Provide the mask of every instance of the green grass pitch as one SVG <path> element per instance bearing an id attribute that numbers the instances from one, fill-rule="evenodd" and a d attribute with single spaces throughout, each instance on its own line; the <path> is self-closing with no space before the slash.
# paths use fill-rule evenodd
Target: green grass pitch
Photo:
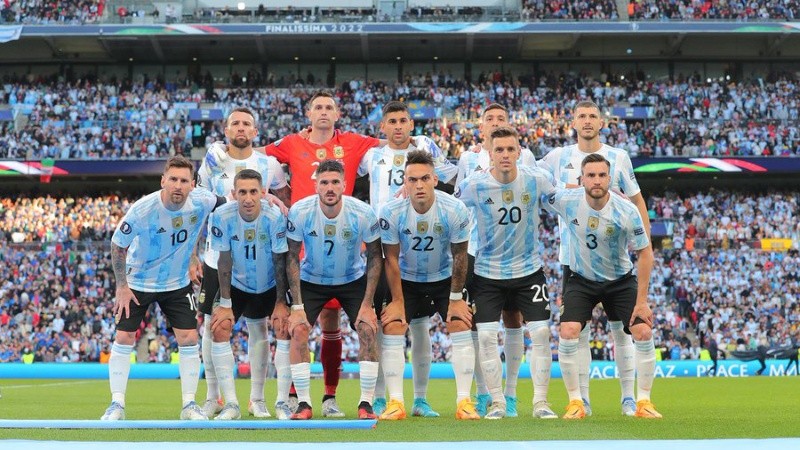
<path id="1" fill-rule="evenodd" d="M 455 389 L 453 380 L 430 380 L 429 402 L 443 416 L 435 419 L 410 418 L 400 422 L 379 422 L 375 430 L 266 430 L 250 431 L 228 430 L 34 430 L 8 429 L 0 430 L 0 439 L 144 441 L 238 441 L 293 442 L 537 440 L 630 439 L 683 439 L 800 437 L 797 413 L 800 408 L 800 377 L 753 377 L 749 378 L 690 378 L 656 379 L 653 400 L 665 419 L 649 420 L 621 417 L 619 403 L 619 385 L 617 380 L 593 380 L 591 386 L 594 415 L 582 421 L 538 420 L 531 417 L 531 383 L 529 379 L 519 380 L 519 417 L 495 421 L 486 420 L 465 422 L 454 420 Z M 109 402 L 110 397 L 107 380 L 0 380 L 0 419 L 98 419 Z M 128 419 L 177 419 L 179 412 L 179 380 L 132 380 L 129 384 L 126 410 Z M 358 395 L 358 379 L 341 381 L 337 398 L 350 419 L 354 418 Z M 564 386 L 560 379 L 553 379 L 549 398 L 556 412 L 561 413 L 567 402 Z M 320 414 L 321 382 L 316 379 L 311 386 L 318 419 Z M 237 380 L 237 388 L 241 404 L 246 407 L 249 381 Z M 412 385 L 406 380 L 406 403 L 410 414 Z M 267 384 L 267 399 L 274 399 L 274 380 Z M 204 396 L 203 381 L 198 399 Z"/>

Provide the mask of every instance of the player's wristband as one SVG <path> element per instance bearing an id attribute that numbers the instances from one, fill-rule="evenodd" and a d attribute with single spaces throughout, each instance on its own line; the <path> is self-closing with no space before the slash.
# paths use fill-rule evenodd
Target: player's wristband
<path id="1" fill-rule="evenodd" d="M 228 308 L 232 308 L 232 302 L 231 298 L 227 298 L 221 297 L 219 299 L 219 306 L 221 307 Z"/>
<path id="2" fill-rule="evenodd" d="M 304 309 L 304 304 L 294 304 L 292 305 L 291 306 L 291 310 L 294 311 L 303 311 Z"/>
<path id="3" fill-rule="evenodd" d="M 459 301 L 463 300 L 463 293 L 461 292 L 451 292 L 449 298 L 450 301 L 452 302 Z"/>

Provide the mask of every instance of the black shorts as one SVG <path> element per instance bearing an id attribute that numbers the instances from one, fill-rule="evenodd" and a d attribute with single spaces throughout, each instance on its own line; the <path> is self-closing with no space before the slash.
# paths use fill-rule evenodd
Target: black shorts
<path id="1" fill-rule="evenodd" d="M 151 303 L 157 303 L 172 328 L 186 330 L 195 330 L 197 326 L 197 304 L 192 286 L 190 285 L 180 289 L 164 292 L 144 292 L 132 290 L 140 305 L 130 302 L 130 314 L 128 318 L 122 317 L 116 326 L 117 330 L 129 332 L 137 331 Z"/>
<path id="2" fill-rule="evenodd" d="M 213 304 L 218 300 L 219 282 L 218 271 L 204 263 L 203 266 L 203 278 L 200 292 L 198 296 L 198 309 L 201 314 L 211 315 L 213 311 Z"/>
<path id="3" fill-rule="evenodd" d="M 578 322 L 582 324 L 592 319 L 592 312 L 597 303 L 602 303 L 605 311 L 610 320 L 622 320 L 625 333 L 630 334 L 628 326 L 636 302 L 638 287 L 637 277 L 630 273 L 616 280 L 601 282 L 589 280 L 572 271 L 567 280 L 562 302 L 561 322 Z M 641 319 L 637 318 L 636 323 L 644 323 Z"/>
<path id="4" fill-rule="evenodd" d="M 562 298 L 562 303 L 567 287 L 567 281 L 572 273 L 571 268 L 567 265 L 562 265 L 562 292 L 561 290 Z M 612 310 L 605 310 L 606 315 L 610 321 L 621 321 L 616 314 L 616 311 Z"/>
<path id="5" fill-rule="evenodd" d="M 367 276 L 365 275 L 354 281 L 340 285 L 323 285 L 307 282 L 301 280 L 301 289 L 303 302 L 305 306 L 305 310 L 308 321 L 313 326 L 325 304 L 332 298 L 338 299 L 344 311 L 348 316 L 352 329 L 356 331 L 355 322 L 364 297 L 367 281 Z"/>
<path id="6" fill-rule="evenodd" d="M 446 279 L 434 282 L 417 282 L 401 280 L 404 299 L 404 304 L 406 319 L 407 323 L 415 319 L 430 317 L 437 313 L 441 316 L 442 321 L 446 321 L 449 304 L 449 299 L 451 283 L 451 277 Z"/>
<path id="7" fill-rule="evenodd" d="M 551 312 L 546 281 L 541 269 L 530 275 L 507 280 L 494 280 L 474 274 L 468 290 L 475 312 L 472 319 L 476 323 L 496 322 L 500 320 L 502 311 L 509 305 L 513 305 L 521 312 L 525 321 L 533 321 L 550 320 Z"/>
<path id="8" fill-rule="evenodd" d="M 263 319 L 271 315 L 275 305 L 276 299 L 276 286 L 264 292 L 255 294 L 242 291 L 232 286 L 231 291 L 232 308 L 234 315 L 236 321 L 243 315 L 246 319 Z"/>
<path id="9" fill-rule="evenodd" d="M 475 256 L 468 254 L 468 261 L 467 274 L 465 282 L 465 286 L 469 286 L 471 282 L 474 272 L 474 268 Z M 503 311 L 520 311 L 516 305 L 514 301 L 507 301 L 503 306 Z"/>

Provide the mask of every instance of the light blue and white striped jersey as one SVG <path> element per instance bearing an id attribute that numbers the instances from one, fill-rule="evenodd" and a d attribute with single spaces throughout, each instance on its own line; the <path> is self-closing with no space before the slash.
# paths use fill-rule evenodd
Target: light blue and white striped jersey
<path id="1" fill-rule="evenodd" d="M 212 249 L 218 252 L 230 251 L 233 263 L 231 281 L 231 285 L 242 291 L 253 294 L 262 293 L 276 286 L 273 253 L 280 254 L 288 251 L 286 236 L 286 218 L 277 206 L 272 206 L 265 200 L 261 200 L 261 211 L 258 217 L 249 223 L 240 216 L 238 202 L 230 202 L 217 209 L 210 217 L 211 231 L 210 237 Z"/>
<path id="2" fill-rule="evenodd" d="M 639 211 L 631 201 L 611 191 L 609 202 L 599 211 L 591 208 L 586 199 L 585 188 L 560 189 L 548 198 L 548 208 L 556 212 L 564 219 L 571 244 L 567 262 L 571 270 L 587 279 L 600 282 L 619 279 L 633 269 L 633 265 L 628 252 L 629 245 L 636 250 L 640 250 L 650 245 Z"/>
<path id="3" fill-rule="evenodd" d="M 376 147 L 369 149 L 361 161 L 358 170 L 358 176 L 370 175 L 370 203 L 377 214 L 383 205 L 394 198 L 396 193 L 402 188 L 405 180 L 405 173 L 406 153 L 418 149 L 412 145 L 403 150 L 391 149 L 387 144 L 382 147 Z M 456 176 L 457 168 L 435 147 L 433 155 L 435 172 L 439 180 L 446 183 Z"/>
<path id="4" fill-rule="evenodd" d="M 347 196 L 342 197 L 342 209 L 336 218 L 328 219 L 320 209 L 318 195 L 313 195 L 299 201 L 291 207 L 287 227 L 287 238 L 304 243 L 304 257 L 301 263 L 301 280 L 312 283 L 326 285 L 340 285 L 354 281 L 362 277 L 366 270 L 366 261 L 361 252 L 362 243 L 372 243 L 380 238 L 380 230 L 376 215 L 369 205 L 357 199 Z"/>
<path id="5" fill-rule="evenodd" d="M 165 292 L 187 287 L 190 283 L 189 272 L 190 256 L 194 253 L 195 245 L 207 218 L 217 203 L 217 196 L 204 189 L 193 189 L 189 194 L 182 208 L 176 211 L 170 211 L 163 205 L 160 191 L 149 194 L 134 203 L 120 222 L 112 237 L 112 243 L 123 248 L 128 248 L 126 263 L 127 280 L 130 287 L 135 290 L 145 292 Z"/>
<path id="6" fill-rule="evenodd" d="M 542 196 L 550 194 L 554 189 L 552 177 L 541 169 L 519 166 L 516 179 L 509 184 L 502 184 L 493 177 L 490 171 L 476 172 L 460 183 L 454 195 L 462 200 L 472 212 L 477 230 L 475 246 L 475 274 L 495 280 L 505 280 L 530 275 L 541 268 L 542 260 L 538 250 L 540 244 L 538 238 L 539 214 L 542 207 Z"/>
<path id="7" fill-rule="evenodd" d="M 488 170 L 491 166 L 491 162 L 489 152 L 481 146 L 480 152 L 467 151 L 463 152 L 460 157 L 457 166 L 456 186 L 474 172 Z M 517 163 L 519 167 L 524 166 L 533 167 L 537 167 L 537 163 L 535 157 L 530 149 L 526 148 L 521 148 L 521 152 L 520 157 Z"/>
<path id="8" fill-rule="evenodd" d="M 204 159 L 198 172 L 200 180 L 199 186 L 209 190 L 217 195 L 225 197 L 229 200 L 233 198 L 231 192 L 233 188 L 235 175 L 245 169 L 254 169 L 262 175 L 262 186 L 266 189 L 278 190 L 287 185 L 286 177 L 281 165 L 275 158 L 253 150 L 251 155 L 247 158 L 240 160 L 229 157 L 221 164 L 221 172 L 212 172 Z M 216 270 L 219 253 L 211 248 L 210 231 L 206 241 L 206 250 L 203 261 L 210 267 Z"/>
<path id="9" fill-rule="evenodd" d="M 456 186 L 464 180 L 475 172 L 488 170 L 491 166 L 490 156 L 487 150 L 481 145 L 481 150 L 477 152 L 468 151 L 463 153 L 459 159 L 457 169 Z M 525 166 L 532 167 L 536 167 L 537 165 L 535 157 L 531 151 L 527 148 L 522 148 L 520 157 L 517 163 L 519 167 Z M 475 256 L 475 242 L 477 242 L 477 230 L 473 224 L 472 233 L 468 248 L 468 254 Z"/>
<path id="10" fill-rule="evenodd" d="M 581 174 L 581 163 L 588 154 L 579 150 L 577 144 L 555 148 L 543 157 L 539 162 L 539 167 L 551 173 L 557 181 L 560 186 L 571 184 L 578 185 Z M 604 144 L 597 152 L 606 158 L 610 164 L 609 175 L 611 179 L 610 188 L 619 190 L 629 197 L 636 195 L 641 191 L 635 176 L 630 158 L 627 151 Z M 563 265 L 567 265 L 569 248 L 569 237 L 563 219 L 559 216 L 559 225 L 561 245 L 559 251 L 559 262 Z"/>
<path id="11" fill-rule="evenodd" d="M 435 191 L 435 202 L 425 214 L 418 214 L 414 209 L 409 198 L 395 199 L 383 206 L 380 217 L 382 244 L 400 244 L 399 263 L 402 280 L 416 282 L 433 282 L 445 279 L 452 275 L 452 259 L 451 244 L 465 242 L 469 239 L 470 221 L 468 209 L 461 201 L 443 192 Z"/>

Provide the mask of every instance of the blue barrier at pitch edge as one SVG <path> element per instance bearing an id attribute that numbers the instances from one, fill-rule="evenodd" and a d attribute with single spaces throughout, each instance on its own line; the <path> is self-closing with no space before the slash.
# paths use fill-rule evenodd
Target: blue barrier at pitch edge
<path id="1" fill-rule="evenodd" d="M 0 364 L 0 378 L 104 379 L 108 378 L 108 365 L 96 363 L 35 363 L 31 364 L 13 363 Z M 666 378 L 707 376 L 711 365 L 710 361 L 662 361 L 657 364 L 656 376 Z M 178 364 L 143 363 L 131 365 L 130 379 L 179 379 Z M 746 362 L 735 360 L 719 361 L 717 375 L 725 377 L 741 377 L 754 376 L 760 366 L 757 361 Z M 590 374 L 595 379 L 617 378 L 616 366 L 614 362 L 598 361 L 592 363 Z M 788 360 L 768 360 L 765 375 L 772 376 L 798 375 L 794 366 L 786 370 Z M 448 363 L 433 363 L 431 370 L 431 378 L 453 379 L 452 366 Z M 342 369 L 344 377 L 358 373 L 358 363 L 343 363 Z M 551 372 L 553 378 L 561 378 L 559 363 L 554 361 Z M 529 366 L 523 362 L 519 376 L 525 378 L 530 378 Z M 313 374 L 322 374 L 321 364 L 313 363 L 311 369 Z M 406 379 L 411 379 L 411 364 L 406 364 L 404 375 Z"/>

